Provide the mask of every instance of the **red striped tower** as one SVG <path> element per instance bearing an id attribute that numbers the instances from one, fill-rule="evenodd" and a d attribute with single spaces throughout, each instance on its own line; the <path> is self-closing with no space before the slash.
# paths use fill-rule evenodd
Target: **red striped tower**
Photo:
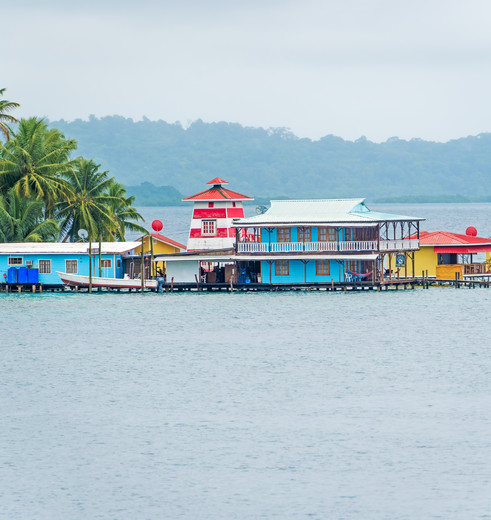
<path id="1" fill-rule="evenodd" d="M 254 199 L 223 187 L 228 182 L 217 177 L 206 183 L 213 186 L 204 191 L 183 199 L 183 201 L 194 201 L 193 213 L 187 247 L 187 251 L 213 249 L 232 248 L 235 242 L 235 230 L 231 225 L 233 219 L 245 217 L 241 201 Z"/>

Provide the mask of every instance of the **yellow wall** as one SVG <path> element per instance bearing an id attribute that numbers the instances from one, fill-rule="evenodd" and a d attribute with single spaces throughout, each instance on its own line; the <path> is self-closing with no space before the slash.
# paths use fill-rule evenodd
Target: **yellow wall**
<path id="1" fill-rule="evenodd" d="M 420 250 L 414 252 L 415 272 L 415 276 L 421 276 L 424 269 L 426 275 L 426 269 L 428 272 L 428 276 L 436 276 L 436 271 L 438 260 L 437 253 L 434 252 L 434 246 L 421 246 Z M 408 273 L 412 273 L 412 260 L 408 257 Z"/>
<path id="2" fill-rule="evenodd" d="M 153 239 L 153 254 L 156 255 L 172 253 L 177 253 L 181 251 L 178 247 L 168 244 L 154 238 Z M 158 275 L 159 276 L 165 273 L 166 267 L 165 262 L 161 261 L 160 262 L 154 261 L 154 269 L 152 273 L 152 276 Z M 144 239 L 144 251 L 149 253 L 150 249 L 149 237 L 147 235 Z M 137 254 L 141 253 L 141 246 L 135 248 L 135 253 Z M 140 240 L 141 243 L 141 237 Z"/>
<path id="3" fill-rule="evenodd" d="M 177 253 L 181 251 L 178 247 L 165 243 L 153 238 L 153 251 L 154 255 L 170 253 Z M 149 253 L 150 249 L 149 237 L 147 235 L 144 240 L 144 251 Z M 141 246 L 135 248 L 135 253 L 137 254 L 141 252 Z"/>
<path id="4" fill-rule="evenodd" d="M 491 252 L 487 252 L 486 255 L 486 268 L 487 272 L 491 272 Z"/>

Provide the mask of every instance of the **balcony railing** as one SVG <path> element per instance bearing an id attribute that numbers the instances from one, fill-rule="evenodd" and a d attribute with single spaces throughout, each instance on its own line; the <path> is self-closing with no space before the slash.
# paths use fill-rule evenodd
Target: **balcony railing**
<path id="1" fill-rule="evenodd" d="M 398 239 L 394 240 L 380 240 L 380 251 L 391 251 L 410 250 L 414 250 L 419 249 L 419 239 Z"/>
<path id="2" fill-rule="evenodd" d="M 393 251 L 419 249 L 419 241 L 412 239 L 410 240 L 398 240 L 380 241 L 380 249 L 378 249 L 379 242 L 375 240 L 371 241 L 309 242 L 276 242 L 271 244 L 264 242 L 238 242 L 237 253 L 279 253 L 302 252 L 343 252 L 354 251 L 359 252 L 376 251 Z"/>

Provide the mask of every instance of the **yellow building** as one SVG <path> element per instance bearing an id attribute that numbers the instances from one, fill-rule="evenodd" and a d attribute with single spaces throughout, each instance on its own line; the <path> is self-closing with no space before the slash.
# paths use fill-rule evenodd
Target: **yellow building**
<path id="1" fill-rule="evenodd" d="M 414 253 L 414 267 L 416 276 L 421 276 L 423 271 L 429 276 L 439 279 L 455 279 L 456 275 L 461 278 L 466 275 L 481 274 L 491 271 L 491 239 L 475 236 L 475 228 L 468 228 L 466 235 L 442 231 L 430 232 L 421 231 L 420 235 L 420 250 Z M 477 263 L 473 262 L 473 254 L 486 252 L 486 262 Z M 409 268 L 412 268 L 411 260 L 408 260 Z"/>
<path id="2" fill-rule="evenodd" d="M 143 237 L 143 241 L 144 253 L 148 261 L 148 257 L 152 252 L 154 256 L 164 254 L 186 252 L 186 246 L 159 233 L 153 233 L 141 237 L 137 240 L 141 243 Z M 165 262 L 160 262 L 154 261 L 152 273 L 148 273 L 148 266 L 146 260 L 145 265 L 146 265 L 145 270 L 148 276 L 157 276 L 165 274 Z M 135 248 L 135 255 L 141 255 L 141 246 Z M 139 267 L 137 266 L 137 272 L 139 272 Z"/>

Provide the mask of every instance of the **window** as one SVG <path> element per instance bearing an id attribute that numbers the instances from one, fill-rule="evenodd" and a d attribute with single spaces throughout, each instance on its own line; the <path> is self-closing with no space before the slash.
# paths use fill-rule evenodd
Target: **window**
<path id="1" fill-rule="evenodd" d="M 328 260 L 316 260 L 316 275 L 330 275 L 330 261 Z"/>
<path id="2" fill-rule="evenodd" d="M 208 205 L 209 208 L 213 208 L 214 207 L 214 203 L 213 202 L 209 202 Z"/>
<path id="3" fill-rule="evenodd" d="M 121 260 L 119 257 L 116 261 L 116 266 L 118 269 L 121 268 Z"/>
<path id="4" fill-rule="evenodd" d="M 351 241 L 351 229 L 349 228 L 344 228 L 344 240 L 347 241 Z"/>
<path id="5" fill-rule="evenodd" d="M 65 260 L 65 272 L 69 274 L 78 274 L 78 260 Z"/>
<path id="6" fill-rule="evenodd" d="M 376 228 L 374 227 L 370 227 L 372 228 L 353 228 L 353 240 L 358 241 L 362 241 L 377 240 Z"/>
<path id="7" fill-rule="evenodd" d="M 289 275 L 289 261 L 287 260 L 276 260 L 275 263 L 275 275 Z"/>
<path id="8" fill-rule="evenodd" d="M 8 257 L 8 265 L 22 265 L 23 263 L 23 257 Z"/>
<path id="9" fill-rule="evenodd" d="M 335 228 L 327 227 L 319 227 L 318 230 L 318 241 L 323 242 L 335 242 L 336 240 L 336 230 Z"/>
<path id="10" fill-rule="evenodd" d="M 216 234 L 216 220 L 203 220 L 202 223 L 202 235 L 211 236 L 217 235 Z"/>
<path id="11" fill-rule="evenodd" d="M 112 266 L 112 259 L 101 259 L 101 268 L 111 268 Z"/>
<path id="12" fill-rule="evenodd" d="M 299 227 L 298 230 L 298 242 L 311 242 L 311 228 L 309 227 Z"/>
<path id="13" fill-rule="evenodd" d="M 39 260 L 39 274 L 51 274 L 51 260 L 45 260 Z"/>
<path id="14" fill-rule="evenodd" d="M 355 260 L 351 260 L 353 261 L 347 261 L 346 264 L 346 269 L 352 273 L 358 272 L 358 262 Z"/>
<path id="15" fill-rule="evenodd" d="M 291 229 L 289 228 L 277 228 L 277 242 L 283 242 L 283 243 L 287 242 L 291 242 Z"/>

